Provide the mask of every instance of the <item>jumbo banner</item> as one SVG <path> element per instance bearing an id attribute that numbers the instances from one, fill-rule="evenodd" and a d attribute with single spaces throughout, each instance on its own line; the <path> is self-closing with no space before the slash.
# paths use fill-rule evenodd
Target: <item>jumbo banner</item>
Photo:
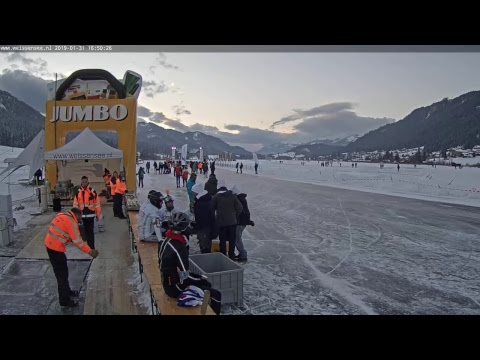
<path id="1" fill-rule="evenodd" d="M 69 85 L 61 95 L 61 100 L 81 100 L 104 99 L 111 99 L 120 98 L 114 86 L 112 86 L 108 80 L 102 79 L 95 79 L 83 80 L 77 78 Z M 127 69 L 124 75 L 123 79 L 118 79 L 118 82 L 123 85 L 124 90 L 128 95 L 138 99 L 139 94 L 142 86 L 142 78 L 139 74 Z M 61 79 L 47 84 L 48 96 L 47 100 L 53 100 L 56 96 L 56 92 L 60 85 L 64 83 L 67 79 Z"/>
<path id="2" fill-rule="evenodd" d="M 136 147 L 137 101 L 135 97 L 129 97 L 122 99 L 110 99 L 102 98 L 96 99 L 54 100 L 48 100 L 46 104 L 45 143 L 45 152 L 64 147 L 68 132 L 81 132 L 87 127 L 92 131 L 115 131 L 118 136 L 118 149 L 123 151 L 123 162 L 126 174 L 126 186 L 129 191 L 136 191 Z M 49 181 L 53 190 L 59 176 L 57 170 L 59 166 L 55 160 L 46 160 L 46 177 Z M 89 144 L 85 143 L 83 152 L 79 148 L 79 153 L 89 154 Z M 78 158 L 88 161 L 88 156 Z M 112 171 L 121 171 L 124 169 L 108 169 Z M 77 179 L 69 179 L 76 183 Z"/>

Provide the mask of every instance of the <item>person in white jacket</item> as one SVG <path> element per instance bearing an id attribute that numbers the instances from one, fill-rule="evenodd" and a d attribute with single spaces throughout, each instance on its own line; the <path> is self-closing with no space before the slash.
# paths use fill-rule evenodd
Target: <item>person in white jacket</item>
<path id="1" fill-rule="evenodd" d="M 148 201 L 141 205 L 139 210 L 138 223 L 138 235 L 140 241 L 157 242 L 159 241 L 157 236 L 155 232 L 155 227 L 156 223 L 161 222 L 161 209 L 163 202 L 163 197 L 161 193 L 157 191 L 150 191 L 148 197 Z"/>
<path id="2" fill-rule="evenodd" d="M 170 220 L 172 215 L 180 212 L 178 209 L 174 208 L 174 200 L 172 196 L 168 195 L 163 199 L 165 203 L 165 207 L 163 208 L 159 211 L 160 215 L 160 222 L 164 225 L 161 230 L 162 232 L 162 237 L 163 239 L 168 228 L 165 224 Z"/>

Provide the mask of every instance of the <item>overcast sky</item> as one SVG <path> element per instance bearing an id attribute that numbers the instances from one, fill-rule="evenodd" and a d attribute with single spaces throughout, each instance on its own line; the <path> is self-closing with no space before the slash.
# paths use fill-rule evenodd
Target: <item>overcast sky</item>
<path id="1" fill-rule="evenodd" d="M 452 98 L 467 92 L 480 89 L 479 53 L 328 53 L 313 53 L 72 53 L 0 53 L 0 87 L 41 112 L 45 112 L 46 82 L 53 80 L 55 72 L 62 78 L 79 69 L 102 68 L 121 79 L 127 69 L 143 75 L 143 86 L 139 101 L 139 116 L 164 127 L 184 131 L 196 130 L 217 136 L 232 145 L 240 145 L 251 151 L 278 141 L 298 143 L 327 138 L 335 138 L 365 133 L 389 122 L 400 120 L 416 108 L 429 105 L 446 97 Z"/>

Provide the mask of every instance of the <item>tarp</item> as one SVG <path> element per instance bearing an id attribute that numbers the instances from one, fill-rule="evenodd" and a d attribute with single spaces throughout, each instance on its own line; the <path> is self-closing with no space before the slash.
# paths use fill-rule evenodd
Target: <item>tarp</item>
<path id="1" fill-rule="evenodd" d="M 97 137 L 89 128 L 85 128 L 80 134 L 71 141 L 60 148 L 50 151 L 45 153 L 45 160 L 71 160 L 94 159 L 100 160 L 115 159 L 119 159 L 123 158 L 123 151 L 110 146 Z"/>
<path id="2" fill-rule="evenodd" d="M 5 173 L 10 174 L 18 169 L 23 166 L 30 166 L 29 175 L 29 180 L 33 178 L 35 172 L 39 169 L 44 167 L 44 145 L 45 131 L 42 129 L 28 145 L 13 162 L 8 165 L 8 167 L 1 172 L 0 175 L 1 176 Z"/>

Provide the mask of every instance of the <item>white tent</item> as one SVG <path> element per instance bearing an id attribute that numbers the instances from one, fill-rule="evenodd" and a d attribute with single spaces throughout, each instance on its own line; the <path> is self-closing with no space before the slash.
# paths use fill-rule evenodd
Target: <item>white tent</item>
<path id="1" fill-rule="evenodd" d="M 59 170 L 58 180 L 61 181 L 71 180 L 73 184 L 80 184 L 81 176 L 87 176 L 91 184 L 97 183 L 102 186 L 97 186 L 98 190 L 102 188 L 104 183 L 102 176 L 106 167 L 112 173 L 115 171 L 120 172 L 123 168 L 123 151 L 110 146 L 97 137 L 89 128 L 85 128 L 78 136 L 60 148 L 45 153 L 45 160 L 50 161 L 58 161 L 62 164 L 58 166 Z"/>
<path id="2" fill-rule="evenodd" d="M 20 154 L 20 155 L 9 164 L 7 168 L 3 170 L 0 174 L 0 176 L 6 173 L 10 174 L 18 169 L 23 166 L 30 166 L 29 175 L 29 181 L 33 178 L 35 172 L 39 169 L 44 167 L 44 141 L 45 133 L 43 128 L 28 145 Z"/>

